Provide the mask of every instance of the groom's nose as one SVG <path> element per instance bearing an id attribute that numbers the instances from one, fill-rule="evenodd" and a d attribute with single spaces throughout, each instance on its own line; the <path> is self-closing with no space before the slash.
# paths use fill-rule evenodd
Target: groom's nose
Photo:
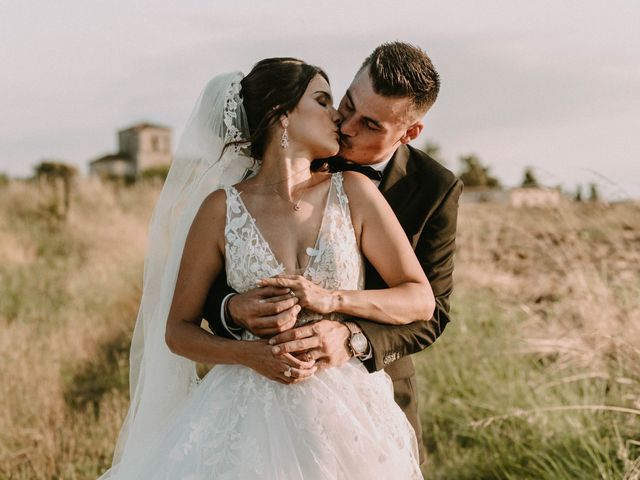
<path id="1" fill-rule="evenodd" d="M 340 131 L 342 135 L 352 137 L 350 136 L 355 136 L 356 132 L 357 132 L 356 127 L 356 122 L 354 122 L 353 115 L 349 116 L 342 116 L 342 120 L 340 124 Z"/>
<path id="2" fill-rule="evenodd" d="M 343 120 L 343 118 L 342 116 L 335 108 L 333 109 L 332 120 L 336 126 L 340 127 L 341 124 Z"/>

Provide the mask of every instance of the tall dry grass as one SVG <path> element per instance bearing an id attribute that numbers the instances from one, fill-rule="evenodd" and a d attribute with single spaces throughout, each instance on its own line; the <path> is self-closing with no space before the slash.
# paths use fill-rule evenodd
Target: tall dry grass
<path id="1" fill-rule="evenodd" d="M 33 186 L 15 182 L 0 191 L 0 362 L 0 477 L 16 479 L 93 478 L 109 461 L 114 438 L 126 410 L 128 374 L 128 342 L 138 307 L 147 222 L 158 188 L 149 187 L 116 190 L 97 184 L 82 182 L 75 191 L 68 219 L 64 223 L 49 214 L 48 193 Z"/>
<path id="2" fill-rule="evenodd" d="M 605 206 L 569 204 L 558 210 L 515 209 L 493 205 L 462 205 L 460 218 L 453 320 L 437 343 L 417 356 L 421 410 L 430 460 L 426 472 L 429 478 L 463 479 L 498 478 L 639 478 L 640 462 L 640 316 L 640 207 L 636 204 Z M 60 222 L 48 215 L 47 195 L 33 186 L 13 182 L 0 190 L 0 469 L 0 479 L 95 479 L 109 464 L 116 436 L 128 405 L 128 345 L 139 302 L 147 223 L 159 188 L 141 185 L 120 189 L 92 183 L 80 183 L 74 192 L 68 219 Z"/>
<path id="3" fill-rule="evenodd" d="M 437 344 L 418 355 L 423 423 L 430 452 L 429 479 L 503 479 L 640 479 L 640 205 L 631 203 L 607 206 L 596 204 L 568 204 L 558 209 L 519 209 L 498 205 L 462 205 L 460 218 L 453 321 Z"/>

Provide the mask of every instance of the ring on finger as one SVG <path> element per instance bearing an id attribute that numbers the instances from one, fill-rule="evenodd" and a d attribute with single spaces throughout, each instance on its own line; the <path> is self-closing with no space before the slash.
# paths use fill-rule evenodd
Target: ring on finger
<path id="1" fill-rule="evenodd" d="M 288 378 L 290 378 L 292 375 L 292 370 L 291 366 L 287 366 L 287 368 L 284 372 L 284 376 Z"/>
<path id="2" fill-rule="evenodd" d="M 291 291 L 290 289 L 289 294 L 292 298 L 295 298 L 296 296 L 295 292 L 292 289 Z"/>

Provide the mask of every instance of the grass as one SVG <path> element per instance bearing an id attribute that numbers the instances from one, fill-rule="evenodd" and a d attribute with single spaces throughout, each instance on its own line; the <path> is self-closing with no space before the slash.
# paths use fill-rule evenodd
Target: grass
<path id="1" fill-rule="evenodd" d="M 437 343 L 415 357 L 419 376 L 420 406 L 429 461 L 425 474 L 431 479 L 640 479 L 640 205 L 632 204 L 605 206 L 568 204 L 557 210 L 514 209 L 495 205 L 463 205 L 461 209 L 452 322 Z M 0 479 L 94 479 L 109 465 L 115 440 L 128 406 L 128 346 L 139 302 L 147 222 L 159 189 L 150 185 L 116 189 L 85 182 L 75 186 L 67 220 L 52 217 L 46 194 L 33 186 L 14 182 L 0 188 L 0 410 Z"/>
<path id="2" fill-rule="evenodd" d="M 522 353 L 527 342 L 521 336 L 521 324 L 527 321 L 525 312 L 510 312 L 498 306 L 502 303 L 489 292 L 479 291 L 458 302 L 455 311 L 456 322 L 451 325 L 432 352 L 423 352 L 418 359 L 421 415 L 429 454 L 428 479 L 584 479 L 597 478 L 620 479 L 640 450 L 625 440 L 636 438 L 640 425 L 640 410 L 607 411 L 607 405 L 625 405 L 626 384 L 617 385 L 613 365 L 605 372 L 586 372 L 580 368 L 568 366 L 553 372 L 553 360 Z M 587 405 L 600 409 L 584 409 Z"/>
<path id="3" fill-rule="evenodd" d="M 561 211 L 521 210 L 473 205 L 461 209 L 460 245 L 452 321 L 436 344 L 417 356 L 421 415 L 430 462 L 424 472 L 431 479 L 640 479 L 640 336 L 638 332 L 638 256 L 640 244 L 638 206 L 628 205 L 599 210 L 597 218 L 585 207 L 572 205 Z"/>
<path id="4" fill-rule="evenodd" d="M 76 190 L 69 217 L 65 223 L 50 217 L 40 201 L 41 192 L 32 186 L 15 183 L 0 191 L 0 325 L 3 332 L 0 342 L 0 400 L 0 478 L 23 479 L 74 479 L 95 478 L 110 461 L 115 438 L 128 404 L 128 344 L 138 307 L 147 219 L 156 193 L 141 189 L 116 192 L 97 185 L 83 184 Z"/>

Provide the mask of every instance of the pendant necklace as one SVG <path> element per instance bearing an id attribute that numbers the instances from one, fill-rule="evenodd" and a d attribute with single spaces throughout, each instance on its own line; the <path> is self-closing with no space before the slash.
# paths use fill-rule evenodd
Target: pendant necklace
<path id="1" fill-rule="evenodd" d="M 280 194 L 280 193 L 276 188 L 271 185 L 271 189 L 282 199 L 293 205 L 293 209 L 296 211 L 300 211 L 300 204 L 305 194 L 307 189 L 307 185 L 302 189 L 302 193 L 299 199 L 295 202 L 294 202 Z M 308 184 L 311 177 L 309 177 L 309 179 L 305 182 Z"/>

